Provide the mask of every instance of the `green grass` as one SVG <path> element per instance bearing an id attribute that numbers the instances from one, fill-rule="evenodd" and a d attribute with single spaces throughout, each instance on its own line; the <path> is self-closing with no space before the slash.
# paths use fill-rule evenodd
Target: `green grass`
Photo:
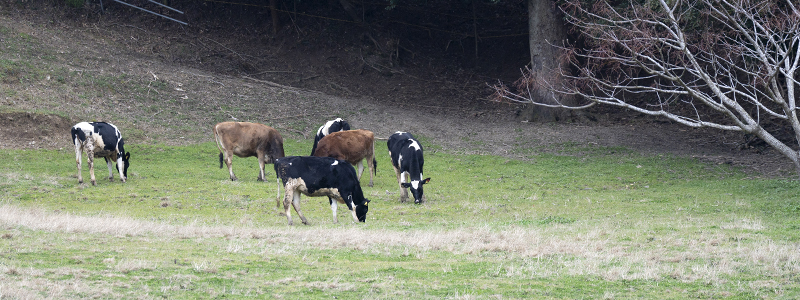
<path id="1" fill-rule="evenodd" d="M 221 79 L 175 74 L 154 74 L 108 69 L 111 62 L 81 50 L 55 48 L 11 25 L 0 27 L 0 92 L 8 106 L 0 106 L 0 112 L 41 112 L 79 119 L 112 120 L 125 131 L 132 162 L 127 183 L 109 182 L 101 159 L 96 169 L 98 186 L 77 184 L 74 151 L 69 145 L 60 150 L 0 150 L 0 299 L 168 298 L 383 299 L 596 299 L 661 298 L 800 299 L 800 186 L 796 180 L 754 178 L 733 168 L 670 155 L 640 155 L 628 149 L 569 143 L 531 149 L 521 140 L 511 154 L 525 159 L 451 153 L 426 136 L 416 136 L 426 148 L 425 176 L 433 178 L 424 188 L 428 201 L 421 205 L 401 202 L 384 142 L 377 142 L 378 173 L 373 187 L 363 187 L 371 206 L 366 224 L 353 224 L 348 211 L 340 206 L 338 225 L 333 223 L 327 199 L 303 197 L 302 208 L 311 225 L 288 226 L 274 199 L 279 190 L 270 164 L 267 171 L 268 182 L 256 182 L 258 170 L 256 158 L 234 158 L 234 170 L 240 181 L 230 182 L 226 169 L 219 169 L 217 148 L 210 141 L 210 124 L 235 117 L 275 126 L 284 136 L 288 155 L 307 155 L 312 141 L 298 139 L 301 132 L 313 132 L 320 124 L 290 112 L 272 112 L 271 102 L 297 103 L 297 111 L 318 111 L 309 95 L 260 90 Z M 337 116 L 356 118 L 367 109 L 340 111 Z M 480 150 L 484 142 L 470 137 L 464 139 Z"/>
<path id="2" fill-rule="evenodd" d="M 101 163 L 96 170 L 98 186 L 78 185 L 73 150 L 0 150 L 0 205 L 16 212 L 3 217 L 0 244 L 0 279 L 2 292 L 14 297 L 213 298 L 431 298 L 481 299 L 572 298 L 797 298 L 800 260 L 796 247 L 800 233 L 800 188 L 795 180 L 754 179 L 734 169 L 671 156 L 645 156 L 623 151 L 599 148 L 574 150 L 571 156 L 544 155 L 530 156 L 524 161 L 492 156 L 460 155 L 435 152 L 427 153 L 425 175 L 433 178 L 425 188 L 428 201 L 422 205 L 398 202 L 399 194 L 384 145 L 377 143 L 378 172 L 374 188 L 363 186 L 371 207 L 366 224 L 352 224 L 348 211 L 339 208 L 339 224 L 333 224 L 326 198 L 304 198 L 302 207 L 311 224 L 289 227 L 274 201 L 279 188 L 274 180 L 258 183 L 256 158 L 234 158 L 234 170 L 240 181 L 229 182 L 226 169 L 221 169 L 213 142 L 187 146 L 129 145 L 132 159 L 128 183 L 106 180 L 107 169 Z M 286 154 L 305 154 L 311 141 L 287 139 Z M 267 176 L 274 179 L 274 172 L 268 164 Z"/>

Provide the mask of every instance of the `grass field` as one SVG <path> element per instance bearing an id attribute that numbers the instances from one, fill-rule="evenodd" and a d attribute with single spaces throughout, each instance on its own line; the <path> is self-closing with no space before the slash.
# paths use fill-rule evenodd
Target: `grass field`
<path id="1" fill-rule="evenodd" d="M 276 181 L 259 182 L 256 158 L 234 158 L 234 170 L 240 181 L 230 182 L 226 169 L 219 169 L 218 151 L 210 139 L 210 124 L 235 117 L 245 120 L 279 120 L 284 138 L 287 155 L 307 155 L 313 141 L 299 137 L 319 125 L 322 115 L 313 115 L 328 96 L 272 89 L 225 75 L 207 76 L 134 52 L 122 42 L 97 27 L 74 28 L 19 19 L 17 9 L 0 12 L 0 113 L 41 113 L 76 120 L 111 120 L 123 129 L 132 163 L 127 183 L 106 180 L 106 166 L 97 164 L 98 186 L 77 183 L 74 148 L 68 147 L 67 128 L 46 128 L 52 132 L 63 132 L 63 142 L 51 134 L 51 150 L 0 150 L 0 299 L 75 299 L 98 298 L 155 299 L 239 298 L 298 299 L 683 299 L 687 298 L 800 299 L 800 185 L 795 179 L 761 178 L 732 168 L 669 155 L 643 155 L 629 149 L 567 143 L 556 145 L 557 151 L 520 146 L 511 153 L 516 158 L 458 153 L 421 136 L 425 151 L 426 204 L 402 203 L 384 142 L 377 142 L 378 171 L 374 187 L 362 186 L 371 203 L 366 224 L 352 224 L 349 212 L 339 207 L 339 223 L 334 224 L 326 198 L 303 198 L 302 209 L 311 224 L 290 226 L 274 200 L 279 191 Z M 272 110 L 275 103 L 299 103 L 285 111 Z M 357 110 L 325 111 L 347 118 Z M 292 119 L 299 111 L 306 111 L 313 117 Z M 475 148 L 486 146 L 476 138 Z M 275 176 L 269 164 L 268 179 Z M 105 47 L 114 51 L 95 53 Z"/>
<path id="2" fill-rule="evenodd" d="M 422 205 L 401 203 L 384 144 L 377 142 L 378 172 L 374 188 L 364 186 L 371 207 L 366 224 L 353 224 L 346 211 L 339 210 L 340 223 L 333 224 L 326 198 L 303 198 L 303 209 L 311 224 L 290 227 L 276 205 L 277 182 L 255 182 L 258 172 L 256 158 L 234 158 L 234 171 L 241 180 L 230 182 L 225 169 L 219 169 L 216 147 L 210 142 L 191 146 L 129 145 L 132 163 L 127 183 L 106 180 L 106 167 L 100 164 L 97 187 L 77 183 L 73 149 L 51 150 L 0 150 L 0 298 L 252 298 L 481 299 L 563 298 L 579 299 L 656 298 L 800 298 L 800 219 L 800 186 L 793 180 L 751 178 L 727 166 L 707 165 L 688 159 L 665 156 L 644 156 L 617 148 L 569 146 L 580 156 L 529 155 L 525 161 L 491 156 L 456 155 L 437 151 L 435 145 L 426 152 L 427 202 Z M 310 140 L 289 140 L 286 145 L 287 155 L 306 153 Z"/>

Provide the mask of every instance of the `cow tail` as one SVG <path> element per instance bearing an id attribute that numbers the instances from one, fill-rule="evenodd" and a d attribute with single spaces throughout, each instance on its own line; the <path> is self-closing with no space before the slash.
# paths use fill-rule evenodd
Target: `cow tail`
<path id="1" fill-rule="evenodd" d="M 373 157 L 373 168 L 374 166 L 373 171 L 374 175 L 377 176 L 377 171 L 378 167 L 377 166 L 377 162 L 374 156 Z"/>
<path id="2" fill-rule="evenodd" d="M 316 150 L 318 143 L 319 139 L 315 137 L 315 140 L 313 144 L 312 149 L 310 156 L 314 156 L 314 154 Z"/>
<path id="3" fill-rule="evenodd" d="M 75 141 L 76 137 L 81 141 L 85 141 L 86 139 L 85 133 L 81 129 L 73 127 L 71 130 L 71 134 L 72 140 L 75 145 L 77 145 L 77 143 Z"/>
<path id="4" fill-rule="evenodd" d="M 75 144 L 76 134 L 76 128 L 73 127 L 71 130 L 71 136 L 73 143 L 74 144 Z"/>
<path id="5" fill-rule="evenodd" d="M 223 152 L 221 142 L 218 135 L 216 124 L 213 128 L 214 139 L 220 153 L 219 154 L 220 170 L 223 166 Z"/>

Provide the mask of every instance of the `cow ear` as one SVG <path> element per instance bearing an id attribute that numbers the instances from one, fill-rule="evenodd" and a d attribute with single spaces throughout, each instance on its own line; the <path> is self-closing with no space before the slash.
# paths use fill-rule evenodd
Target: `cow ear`
<path id="1" fill-rule="evenodd" d="M 429 183 L 430 179 L 431 178 L 428 178 L 424 179 L 421 183 L 421 184 L 425 184 Z"/>
<path id="2" fill-rule="evenodd" d="M 369 199 L 365 198 L 363 204 L 363 205 L 368 206 L 368 204 L 370 201 Z"/>
<path id="3" fill-rule="evenodd" d="M 411 184 L 409 183 L 401 183 L 401 186 L 405 188 L 410 188 L 411 186 Z"/>
<path id="4" fill-rule="evenodd" d="M 125 160 L 129 160 L 130 158 L 130 152 L 129 152 L 125 154 Z"/>

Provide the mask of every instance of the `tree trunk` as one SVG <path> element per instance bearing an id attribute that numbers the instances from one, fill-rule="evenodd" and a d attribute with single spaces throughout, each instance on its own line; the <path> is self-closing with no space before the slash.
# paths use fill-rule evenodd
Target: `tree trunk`
<path id="1" fill-rule="evenodd" d="M 279 19 L 278 18 L 278 1 L 276 0 L 269 0 L 269 6 L 270 16 L 272 19 L 272 35 L 274 36 L 278 34 L 278 29 L 281 25 L 281 23 Z"/>
<path id="2" fill-rule="evenodd" d="M 536 79 L 545 77 L 552 81 L 552 76 L 548 76 L 551 71 L 557 67 L 558 57 L 558 49 L 551 45 L 561 45 L 566 38 L 566 27 L 562 21 L 561 14 L 553 0 L 528 0 L 529 42 L 532 74 Z M 573 116 L 573 112 L 567 109 L 551 108 L 535 105 L 531 105 L 522 116 L 534 121 L 549 122 L 568 119 Z M 545 89 L 538 89 L 534 96 L 538 102 L 555 104 L 554 94 Z M 576 104 L 574 100 L 563 95 L 556 94 L 557 100 L 563 104 Z"/>
<path id="3" fill-rule="evenodd" d="M 273 36 L 276 35 L 279 28 L 280 24 L 278 17 L 277 4 L 277 0 L 270 0 L 269 2 L 271 13 L 272 22 L 273 28 Z"/>

